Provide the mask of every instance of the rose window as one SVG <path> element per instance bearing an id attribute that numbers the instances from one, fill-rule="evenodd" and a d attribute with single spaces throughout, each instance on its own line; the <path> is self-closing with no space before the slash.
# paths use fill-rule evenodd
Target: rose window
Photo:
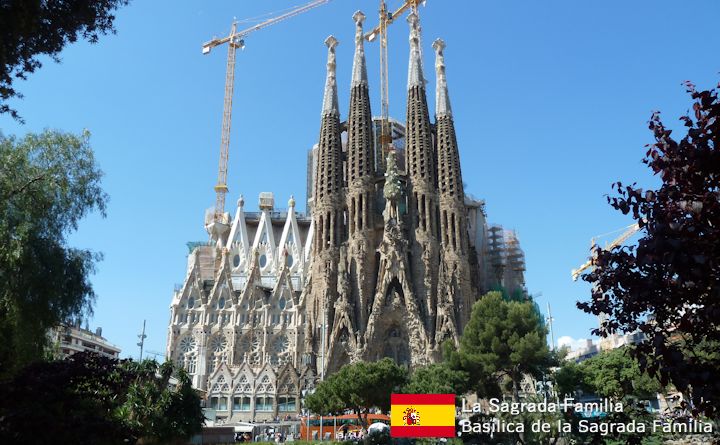
<path id="1" fill-rule="evenodd" d="M 223 336 L 216 336 L 212 338 L 210 347 L 212 351 L 216 353 L 221 352 L 225 350 L 228 344 L 228 343 L 227 339 Z"/>
<path id="2" fill-rule="evenodd" d="M 197 343 L 194 337 L 190 336 L 186 336 L 181 340 L 180 345 L 180 350 L 184 353 L 188 353 L 193 351 L 196 349 Z"/>

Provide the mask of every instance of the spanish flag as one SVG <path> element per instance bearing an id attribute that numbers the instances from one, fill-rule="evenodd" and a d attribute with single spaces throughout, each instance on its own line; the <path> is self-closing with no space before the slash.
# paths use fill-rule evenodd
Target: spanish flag
<path id="1" fill-rule="evenodd" d="M 391 437 L 455 437 L 455 394 L 391 394 Z"/>

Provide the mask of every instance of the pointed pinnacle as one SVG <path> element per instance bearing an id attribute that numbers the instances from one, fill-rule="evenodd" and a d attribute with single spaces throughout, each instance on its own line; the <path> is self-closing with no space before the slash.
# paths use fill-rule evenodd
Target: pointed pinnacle
<path id="1" fill-rule="evenodd" d="M 419 18 L 416 12 L 414 11 L 409 14 L 407 20 L 410 26 L 410 60 L 408 70 L 408 90 L 414 86 L 418 86 L 425 87 L 425 82 L 422 67 L 422 58 L 420 44 L 420 33 Z"/>
<path id="2" fill-rule="evenodd" d="M 339 42 L 333 35 L 329 35 L 324 42 L 327 47 L 331 50 L 333 50 L 339 43 Z"/>
<path id="3" fill-rule="evenodd" d="M 328 49 L 327 74 L 323 104 L 322 115 L 335 114 L 339 116 L 338 99 L 336 77 L 336 58 L 335 49 L 339 42 L 334 36 L 330 35 L 324 42 Z"/>
<path id="4" fill-rule="evenodd" d="M 436 39 L 432 45 L 436 52 L 436 60 L 435 64 L 436 72 L 436 118 L 442 116 L 452 116 L 452 112 L 449 97 L 447 85 L 444 56 L 444 50 L 446 46 L 445 42 L 441 39 Z"/>
<path id="5" fill-rule="evenodd" d="M 363 84 L 367 86 L 367 72 L 365 60 L 364 43 L 363 22 L 365 19 L 365 15 L 360 11 L 356 11 L 353 15 L 353 19 L 356 23 L 355 50 L 353 65 L 351 84 L 351 87 Z"/>

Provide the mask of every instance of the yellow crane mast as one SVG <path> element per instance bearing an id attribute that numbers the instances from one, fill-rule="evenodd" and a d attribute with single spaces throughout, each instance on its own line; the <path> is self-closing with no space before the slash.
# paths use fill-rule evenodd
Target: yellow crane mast
<path id="1" fill-rule="evenodd" d="M 625 228 L 623 233 L 604 247 L 603 250 L 610 250 L 617 246 L 621 245 L 623 243 L 640 229 L 639 225 L 636 223 Z M 573 281 L 577 281 L 578 278 L 582 272 L 593 266 L 592 260 L 588 260 L 583 264 L 576 269 L 572 269 L 571 273 Z M 595 246 L 595 238 L 591 239 L 591 246 Z M 610 232 L 611 233 L 615 233 L 618 231 Z"/>
<path id="2" fill-rule="evenodd" d="M 417 7 L 419 3 L 424 3 L 426 0 L 407 0 L 395 11 L 391 13 L 388 12 L 386 2 L 381 0 L 379 12 L 379 23 L 377 27 L 365 34 L 365 39 L 370 42 L 374 41 L 379 35 L 380 39 L 380 61 L 381 103 L 381 132 L 379 140 L 384 153 L 391 149 L 392 139 L 389 118 L 389 83 L 388 74 L 389 70 L 388 61 L 388 46 L 387 27 L 391 24 L 408 9 L 413 8 L 417 13 Z"/>
<path id="3" fill-rule="evenodd" d="M 315 0 L 285 13 L 243 30 L 237 32 L 237 22 L 233 21 L 230 34 L 222 38 L 215 38 L 202 45 L 202 54 L 209 54 L 214 47 L 227 43 L 228 49 L 224 98 L 220 153 L 217 183 L 214 188 L 216 195 L 216 201 L 212 223 L 224 224 L 223 218 L 225 203 L 225 197 L 228 190 L 227 182 L 233 94 L 234 89 L 235 71 L 236 50 L 244 48 L 244 37 L 249 34 L 305 12 L 327 3 L 332 0 Z M 211 233 L 211 236 L 219 237 L 217 233 Z"/>

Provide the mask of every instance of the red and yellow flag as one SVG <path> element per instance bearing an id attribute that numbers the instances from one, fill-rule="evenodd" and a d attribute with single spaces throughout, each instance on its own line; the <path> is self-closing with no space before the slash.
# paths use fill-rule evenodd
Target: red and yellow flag
<path id="1" fill-rule="evenodd" d="M 455 437 L 455 394 L 391 394 L 391 437 Z"/>

